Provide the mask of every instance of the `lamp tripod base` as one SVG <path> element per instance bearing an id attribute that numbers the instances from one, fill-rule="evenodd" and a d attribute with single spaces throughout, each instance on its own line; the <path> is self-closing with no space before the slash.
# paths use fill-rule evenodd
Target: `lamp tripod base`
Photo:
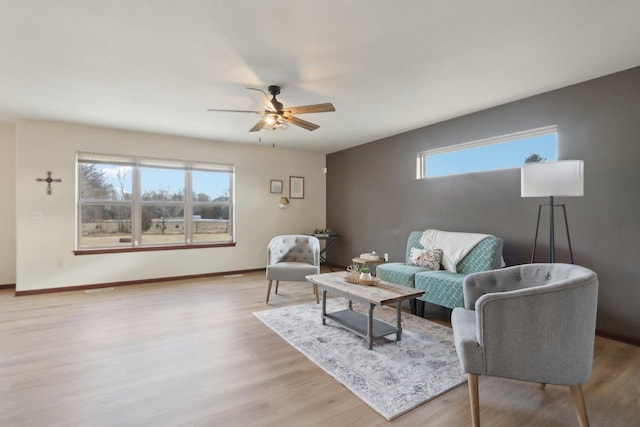
<path id="1" fill-rule="evenodd" d="M 551 263 L 555 263 L 555 246 L 554 213 L 554 209 L 560 207 L 562 208 L 566 231 L 571 264 L 574 264 L 574 260 L 571 243 L 568 223 L 565 204 L 560 205 L 554 204 L 554 196 L 550 196 L 550 201 L 549 205 L 539 204 L 535 234 L 533 248 L 531 256 L 530 263 L 534 263 L 539 229 L 541 211 L 543 206 L 549 206 L 550 210 L 550 219 L 549 262 Z"/>

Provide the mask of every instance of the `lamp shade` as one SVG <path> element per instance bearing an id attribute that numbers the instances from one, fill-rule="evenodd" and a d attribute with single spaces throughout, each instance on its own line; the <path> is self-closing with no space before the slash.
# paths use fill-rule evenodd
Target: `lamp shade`
<path id="1" fill-rule="evenodd" d="M 288 198 L 284 197 L 281 197 L 279 200 L 278 204 L 280 208 L 280 209 L 284 209 L 288 207 L 289 203 L 289 202 Z"/>
<path id="2" fill-rule="evenodd" d="M 584 168 L 582 160 L 568 160 L 564 161 L 525 163 L 521 169 L 521 197 L 576 196 L 583 196 L 584 192 L 583 180 Z"/>

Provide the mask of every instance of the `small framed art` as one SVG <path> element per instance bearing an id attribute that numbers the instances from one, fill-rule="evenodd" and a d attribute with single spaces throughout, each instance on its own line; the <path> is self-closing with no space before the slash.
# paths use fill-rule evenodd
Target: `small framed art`
<path id="1" fill-rule="evenodd" d="M 271 180 L 270 183 L 270 192 L 273 193 L 277 193 L 279 194 L 283 192 L 283 181 L 281 180 Z"/>
<path id="2" fill-rule="evenodd" d="M 304 199 L 304 177 L 290 176 L 289 190 L 290 192 L 290 198 L 295 199 Z"/>

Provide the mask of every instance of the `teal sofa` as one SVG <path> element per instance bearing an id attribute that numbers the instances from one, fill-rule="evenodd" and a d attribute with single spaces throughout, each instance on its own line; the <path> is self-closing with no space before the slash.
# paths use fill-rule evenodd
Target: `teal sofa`
<path id="1" fill-rule="evenodd" d="M 443 270 L 429 270 L 423 267 L 408 265 L 412 248 L 425 249 L 420 243 L 423 231 L 412 231 L 408 238 L 404 263 L 396 262 L 382 264 L 376 267 L 377 277 L 382 280 L 403 285 L 425 291 L 424 295 L 417 300 L 421 302 L 422 312 L 424 306 L 423 302 L 427 302 L 449 308 L 464 307 L 462 286 L 463 280 L 468 274 L 501 268 L 502 260 L 503 240 L 497 237 L 489 236 L 478 243 L 456 266 L 456 273 Z M 411 304 L 412 313 L 416 312 L 415 303 Z"/>

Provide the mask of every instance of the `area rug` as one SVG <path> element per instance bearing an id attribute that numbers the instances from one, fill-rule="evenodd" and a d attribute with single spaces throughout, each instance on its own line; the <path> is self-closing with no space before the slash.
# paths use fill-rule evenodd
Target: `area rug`
<path id="1" fill-rule="evenodd" d="M 395 341 L 395 334 L 375 339 L 372 351 L 368 349 L 366 340 L 329 319 L 326 326 L 321 325 L 321 304 L 311 303 L 252 313 L 260 320 L 382 416 L 389 421 L 465 382 L 466 378 L 461 369 L 456 353 L 451 329 L 433 322 L 403 312 L 402 324 L 403 332 L 400 341 Z M 375 307 L 374 316 L 395 325 L 395 310 L 387 307 Z M 327 300 L 327 313 L 347 308 L 347 301 L 341 298 Z M 356 310 L 363 311 L 361 306 L 353 305 Z"/>

